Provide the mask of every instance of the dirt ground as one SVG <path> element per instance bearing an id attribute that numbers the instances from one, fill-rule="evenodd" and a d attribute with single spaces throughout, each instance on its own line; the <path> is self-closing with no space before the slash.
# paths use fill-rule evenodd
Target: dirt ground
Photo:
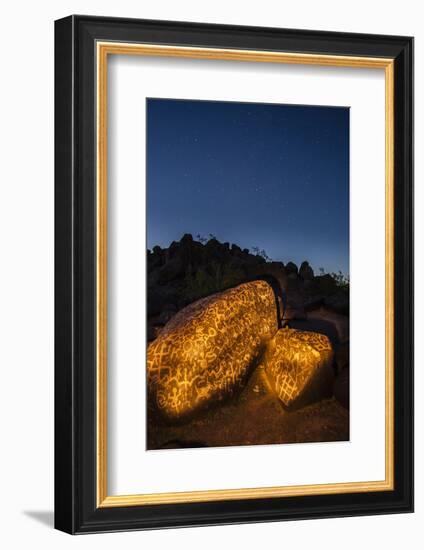
<path id="1" fill-rule="evenodd" d="M 285 411 L 279 400 L 270 388 L 264 372 L 259 366 L 238 396 L 209 410 L 204 412 L 195 419 L 181 425 L 166 425 L 150 411 L 148 415 L 148 437 L 147 446 L 148 450 L 159 449 L 252 445 L 339 441 L 349 440 L 349 412 L 333 397 L 291 412 Z"/>

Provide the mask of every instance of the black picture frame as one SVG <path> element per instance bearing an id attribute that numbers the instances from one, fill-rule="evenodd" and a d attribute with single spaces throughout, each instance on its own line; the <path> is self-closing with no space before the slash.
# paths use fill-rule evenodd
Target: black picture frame
<path id="1" fill-rule="evenodd" d="M 73 15 L 55 22 L 55 528 L 72 534 L 124 530 L 241 523 L 409 512 L 413 511 L 413 39 L 409 37 L 234 26 L 82 16 Z M 139 506 L 97 507 L 96 486 L 96 159 L 95 44 L 99 40 L 305 53 L 341 56 L 380 57 L 394 59 L 394 316 L 394 491 L 384 491 Z"/>

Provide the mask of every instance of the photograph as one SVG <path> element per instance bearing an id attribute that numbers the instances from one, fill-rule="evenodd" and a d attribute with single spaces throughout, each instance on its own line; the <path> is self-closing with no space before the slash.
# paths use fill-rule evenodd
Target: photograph
<path id="1" fill-rule="evenodd" d="M 147 347 L 147 373 L 147 450 L 349 441 L 349 169 L 350 107 L 197 100 L 148 97 L 146 101 Z"/>

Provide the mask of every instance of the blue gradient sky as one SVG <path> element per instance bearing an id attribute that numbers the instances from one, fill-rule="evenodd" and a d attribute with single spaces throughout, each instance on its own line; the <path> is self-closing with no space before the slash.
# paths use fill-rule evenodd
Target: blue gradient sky
<path id="1" fill-rule="evenodd" d="M 317 107 L 181 100 L 147 99 L 147 241 L 148 249 L 158 244 L 165 248 L 174 240 L 179 240 L 184 233 L 199 234 L 206 237 L 212 232 L 221 242 L 235 243 L 243 248 L 260 247 L 274 260 L 293 261 L 298 264 L 307 259 L 315 270 L 349 272 L 349 108 Z"/>

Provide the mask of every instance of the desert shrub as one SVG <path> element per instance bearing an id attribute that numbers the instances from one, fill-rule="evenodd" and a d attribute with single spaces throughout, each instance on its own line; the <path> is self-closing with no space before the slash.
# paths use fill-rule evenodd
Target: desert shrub
<path id="1" fill-rule="evenodd" d="M 341 288 L 349 288 L 349 277 L 345 275 L 340 271 L 337 272 L 339 273 L 330 273 L 330 275 L 334 280 L 337 286 Z"/>
<path id="2" fill-rule="evenodd" d="M 267 262 L 271 262 L 272 260 L 270 256 L 268 256 L 268 255 L 264 249 L 261 249 L 257 246 L 255 246 L 251 248 L 253 253 L 257 256 L 261 257 L 262 258 Z"/>
<path id="3" fill-rule="evenodd" d="M 318 285 L 319 290 L 325 294 L 329 294 L 337 290 L 349 291 L 349 277 L 345 275 L 340 271 L 336 273 L 335 272 L 329 273 L 325 273 L 324 268 L 319 268 L 319 276 L 315 279 Z"/>

